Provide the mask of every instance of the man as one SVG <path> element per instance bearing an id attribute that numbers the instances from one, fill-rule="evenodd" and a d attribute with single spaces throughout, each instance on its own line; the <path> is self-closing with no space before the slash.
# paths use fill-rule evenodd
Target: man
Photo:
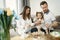
<path id="1" fill-rule="evenodd" d="M 54 20 L 56 20 L 54 16 L 50 10 L 48 8 L 48 3 L 46 1 L 42 1 L 40 4 L 41 7 L 43 11 L 44 15 L 45 26 L 48 28 L 51 26 L 53 26 L 54 22 L 55 23 L 57 22 Z M 53 28 L 50 28 L 51 31 Z M 44 29 L 46 29 L 45 27 Z"/>

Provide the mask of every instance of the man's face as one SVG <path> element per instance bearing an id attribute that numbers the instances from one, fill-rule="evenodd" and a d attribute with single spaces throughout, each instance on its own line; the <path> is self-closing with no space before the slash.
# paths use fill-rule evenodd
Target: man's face
<path id="1" fill-rule="evenodd" d="M 46 4 L 42 5 L 41 6 L 41 7 L 44 13 L 46 13 L 48 10 L 48 5 Z"/>

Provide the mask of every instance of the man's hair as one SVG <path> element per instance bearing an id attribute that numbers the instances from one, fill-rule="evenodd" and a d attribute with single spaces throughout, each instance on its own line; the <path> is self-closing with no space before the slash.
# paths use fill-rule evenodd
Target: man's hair
<path id="1" fill-rule="evenodd" d="M 40 4 L 40 6 L 48 3 L 46 1 L 42 1 Z"/>

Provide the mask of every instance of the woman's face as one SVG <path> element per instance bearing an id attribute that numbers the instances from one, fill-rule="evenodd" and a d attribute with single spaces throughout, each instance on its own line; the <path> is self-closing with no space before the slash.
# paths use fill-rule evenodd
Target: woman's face
<path id="1" fill-rule="evenodd" d="M 26 10 L 26 15 L 28 15 L 30 11 L 30 9 L 28 7 Z"/>
<path id="2" fill-rule="evenodd" d="M 37 15 L 37 18 L 41 19 L 42 17 L 42 16 L 39 12 Z"/>

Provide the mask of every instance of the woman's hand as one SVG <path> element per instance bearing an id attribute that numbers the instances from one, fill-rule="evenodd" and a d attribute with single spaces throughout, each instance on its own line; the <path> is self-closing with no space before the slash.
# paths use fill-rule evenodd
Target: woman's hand
<path id="1" fill-rule="evenodd" d="M 27 24 L 27 25 L 24 26 L 28 28 L 32 25 Z"/>

